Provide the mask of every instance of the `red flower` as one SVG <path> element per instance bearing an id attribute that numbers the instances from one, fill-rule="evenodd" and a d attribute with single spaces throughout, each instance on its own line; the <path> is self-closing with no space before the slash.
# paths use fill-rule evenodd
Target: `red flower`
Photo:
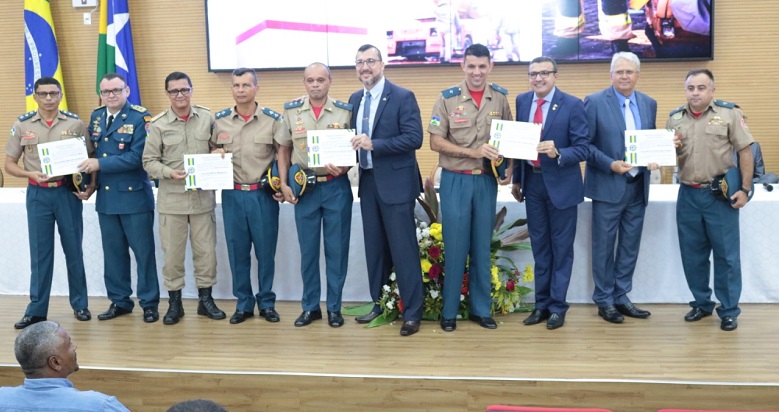
<path id="1" fill-rule="evenodd" d="M 437 279 L 442 272 L 442 270 L 439 265 L 435 264 L 433 264 L 430 269 L 428 273 L 429 278 L 433 279 Z"/>
<path id="2" fill-rule="evenodd" d="M 398 299 L 397 305 L 398 303 L 398 308 L 399 312 L 403 313 L 403 303 L 401 299 Z"/>
<path id="3" fill-rule="evenodd" d="M 510 292 L 513 292 L 515 289 L 515 282 L 512 280 L 508 280 L 506 284 L 506 290 Z"/>
<path id="4" fill-rule="evenodd" d="M 464 281 L 467 281 L 469 277 L 469 275 L 466 271 L 466 273 L 464 273 L 463 278 Z"/>
<path id="5" fill-rule="evenodd" d="M 468 294 L 468 288 L 467 286 L 463 286 L 461 289 L 461 294 L 467 296 Z"/>
<path id="6" fill-rule="evenodd" d="M 441 253 L 441 249 L 437 246 L 433 245 L 428 250 L 429 256 L 434 259 L 440 257 Z"/>

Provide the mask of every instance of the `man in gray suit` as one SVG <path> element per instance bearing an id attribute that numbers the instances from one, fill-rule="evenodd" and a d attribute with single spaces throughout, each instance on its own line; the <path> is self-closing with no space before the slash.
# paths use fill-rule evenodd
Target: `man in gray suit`
<path id="1" fill-rule="evenodd" d="M 648 202 L 650 171 L 660 167 L 654 163 L 644 167 L 633 167 L 623 160 L 625 155 L 625 130 L 656 129 L 656 100 L 634 89 L 639 78 L 640 62 L 635 54 L 627 52 L 614 53 L 610 69 L 612 86 L 586 97 L 584 102 L 588 120 L 591 153 L 586 164 L 585 195 L 593 200 L 592 225 L 592 270 L 595 287 L 592 300 L 598 305 L 598 314 L 605 320 L 612 323 L 620 323 L 624 321 L 623 315 L 636 318 L 647 318 L 651 313 L 638 308 L 632 304 L 627 295 L 632 290 L 632 279 L 638 255 L 646 206 Z"/>

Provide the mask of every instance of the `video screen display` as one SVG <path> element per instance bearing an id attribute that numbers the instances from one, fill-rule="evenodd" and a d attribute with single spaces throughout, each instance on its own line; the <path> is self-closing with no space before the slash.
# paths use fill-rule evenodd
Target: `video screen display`
<path id="1" fill-rule="evenodd" d="M 633 51 L 643 60 L 712 59 L 713 0 L 394 0 L 370 2 L 351 0 L 299 0 L 290 4 L 248 0 L 206 0 L 209 70 L 228 71 L 240 67 L 260 69 L 282 69 L 301 68 L 316 61 L 335 67 L 352 66 L 358 46 L 369 43 L 378 47 L 388 65 L 416 65 L 459 64 L 467 47 L 475 43 L 487 45 L 496 63 L 527 62 L 543 54 L 561 61 L 607 61 L 617 51 Z"/>

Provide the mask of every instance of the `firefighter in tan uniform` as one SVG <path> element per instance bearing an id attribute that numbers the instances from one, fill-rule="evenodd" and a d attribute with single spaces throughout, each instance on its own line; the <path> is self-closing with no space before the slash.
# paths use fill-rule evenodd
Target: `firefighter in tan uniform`
<path id="1" fill-rule="evenodd" d="M 22 329 L 32 324 L 46 320 L 53 274 L 54 256 L 54 228 L 56 222 L 66 260 L 70 303 L 77 320 L 86 321 L 92 319 L 88 307 L 87 285 L 83 259 L 82 240 L 83 236 L 82 201 L 88 199 L 94 191 L 94 183 L 83 193 L 72 193 L 71 177 L 49 176 L 41 169 L 46 159 L 40 159 L 37 145 L 45 143 L 75 138 L 85 141 L 86 127 L 76 114 L 58 110 L 62 96 L 60 83 L 52 77 L 42 77 L 34 83 L 34 99 L 40 108 L 19 117 L 12 127 L 5 149 L 5 171 L 13 176 L 27 179 L 29 184 L 26 193 L 26 205 L 28 224 L 31 267 L 30 290 L 30 302 L 22 319 L 13 326 L 17 329 Z M 88 153 L 93 154 L 92 145 L 86 145 Z M 18 165 L 19 157 L 23 157 L 23 166 Z"/>
<path id="2" fill-rule="evenodd" d="M 217 307 L 212 297 L 212 287 L 217 281 L 215 205 L 215 193 L 211 190 L 185 190 L 185 179 L 187 175 L 184 164 L 184 154 L 210 154 L 209 142 L 213 125 L 213 116 L 207 108 L 191 105 L 192 85 L 189 76 L 181 72 L 174 72 L 166 77 L 166 91 L 171 102 L 171 107 L 153 118 L 143 154 L 143 166 L 149 175 L 159 179 L 160 184 L 157 197 L 157 206 L 159 213 L 159 233 L 164 254 L 163 275 L 165 288 L 169 294 L 169 307 L 162 321 L 167 325 L 175 324 L 185 315 L 181 299 L 182 290 L 185 285 L 185 269 L 184 262 L 188 233 L 190 239 L 194 265 L 194 275 L 199 297 L 197 313 L 212 319 L 224 319 L 227 315 Z"/>
<path id="3" fill-rule="evenodd" d="M 233 293 L 237 299 L 236 311 L 230 319 L 230 324 L 238 324 L 253 316 L 255 302 L 262 316 L 269 322 L 277 322 L 281 319 L 275 309 L 275 294 L 272 289 L 275 266 L 275 255 L 278 233 L 279 202 L 283 201 L 283 195 L 279 192 L 272 194 L 260 180 L 275 160 L 278 144 L 273 138 L 282 124 L 280 114 L 256 103 L 255 98 L 259 88 L 257 74 L 253 69 L 239 68 L 232 73 L 232 91 L 236 106 L 217 112 L 211 140 L 212 153 L 231 153 L 233 162 L 234 190 L 222 190 L 223 221 L 233 284 Z M 251 250 L 253 245 L 258 264 L 258 293 L 253 295 L 251 279 Z"/>
<path id="4" fill-rule="evenodd" d="M 294 323 L 298 327 L 308 325 L 314 320 L 323 319 L 320 307 L 321 292 L 319 262 L 320 258 L 320 234 L 323 230 L 326 265 L 328 325 L 339 328 L 344 322 L 341 312 L 341 298 L 347 272 L 348 262 L 353 195 L 347 174 L 349 167 L 338 167 L 330 164 L 312 169 L 316 174 L 316 184 L 311 188 L 306 188 L 304 194 L 297 198 L 288 185 L 286 176 L 291 162 L 303 168 L 308 168 L 307 131 L 313 130 L 349 128 L 352 105 L 328 97 L 331 80 L 329 67 L 320 63 L 313 63 L 304 70 L 304 83 L 307 93 L 306 98 L 286 103 L 282 126 L 275 137 L 279 142 L 279 172 L 282 190 L 286 201 L 295 204 L 295 218 L 301 254 L 301 271 L 303 282 L 302 313 Z"/>

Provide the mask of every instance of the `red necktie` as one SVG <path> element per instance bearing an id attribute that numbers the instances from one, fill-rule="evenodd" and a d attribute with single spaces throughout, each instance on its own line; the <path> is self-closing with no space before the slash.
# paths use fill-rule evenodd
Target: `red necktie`
<path id="1" fill-rule="evenodd" d="M 537 107 L 533 118 L 533 122 L 537 124 L 543 124 L 543 115 L 542 106 L 546 101 L 543 99 L 537 99 Z M 533 166 L 536 167 L 540 166 L 540 161 L 537 156 L 537 159 L 532 161 Z"/>

